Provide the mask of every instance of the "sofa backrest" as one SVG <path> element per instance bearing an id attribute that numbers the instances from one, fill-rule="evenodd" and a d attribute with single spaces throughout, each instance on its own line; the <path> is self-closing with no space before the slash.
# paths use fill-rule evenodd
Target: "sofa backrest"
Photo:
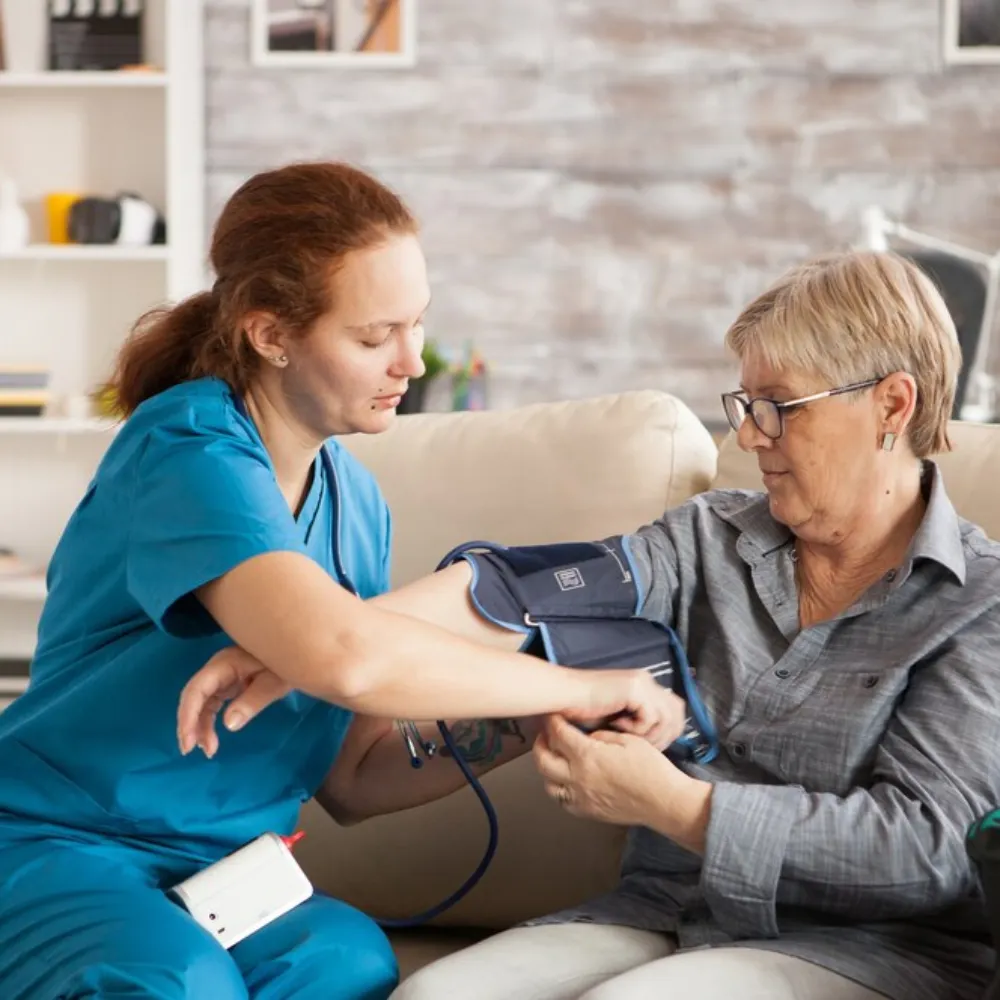
<path id="1" fill-rule="evenodd" d="M 509 411 L 422 414 L 402 417 L 383 435 L 346 437 L 343 443 L 375 474 L 394 516 L 394 587 L 432 571 L 437 561 L 453 546 L 477 537 L 513 545 L 596 538 L 630 529 L 703 488 L 714 476 L 716 450 L 708 432 L 686 406 L 669 395 L 648 390 L 589 399 L 533 405 Z"/>
<path id="2" fill-rule="evenodd" d="M 960 515 L 979 525 L 993 538 L 1000 538 L 1000 505 L 996 483 L 1000 477 L 1000 425 L 953 421 L 949 426 L 949 434 L 953 447 L 951 452 L 936 456 L 949 495 Z M 735 434 L 730 433 L 720 445 L 717 476 L 712 486 L 718 488 L 763 489 L 755 455 L 745 453 L 738 447 Z"/>
<path id="3" fill-rule="evenodd" d="M 716 449 L 707 431 L 683 404 L 662 392 L 642 391 L 601 398 L 530 406 L 511 411 L 406 416 L 381 436 L 346 438 L 345 443 L 377 477 L 394 515 L 394 585 L 430 572 L 451 546 L 474 538 L 520 544 L 595 539 L 629 531 L 709 486 L 715 473 Z M 297 850 L 315 885 L 379 917 L 411 916 L 446 897 L 473 871 L 486 844 L 486 825 L 479 801 L 467 789 L 443 801 L 347 829 L 336 828 L 313 802 L 304 809 L 303 822 L 310 834 Z M 498 856 L 478 889 L 437 923 L 498 928 L 581 900 L 609 888 L 615 882 L 622 838 L 620 829 L 574 820 L 548 801 L 528 757 L 490 775 L 485 783 L 499 814 L 501 833 Z"/>

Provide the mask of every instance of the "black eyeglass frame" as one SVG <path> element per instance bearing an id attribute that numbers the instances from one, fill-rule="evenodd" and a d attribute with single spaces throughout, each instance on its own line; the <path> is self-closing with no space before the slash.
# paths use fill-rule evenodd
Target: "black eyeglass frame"
<path id="1" fill-rule="evenodd" d="M 748 398 L 743 390 L 739 390 L 723 393 L 721 397 L 724 410 L 728 423 L 737 433 L 748 415 L 758 430 L 771 440 L 779 440 L 785 429 L 784 417 L 786 412 L 822 399 L 870 388 L 880 383 L 885 376 L 879 377 L 823 391 L 788 401 L 779 401 L 766 397 L 756 397 Z M 754 412 L 755 403 L 766 403 L 775 410 L 778 420 L 778 433 L 773 435 L 766 432 Z M 742 408 L 742 417 L 735 423 L 726 400 L 731 400 Z"/>

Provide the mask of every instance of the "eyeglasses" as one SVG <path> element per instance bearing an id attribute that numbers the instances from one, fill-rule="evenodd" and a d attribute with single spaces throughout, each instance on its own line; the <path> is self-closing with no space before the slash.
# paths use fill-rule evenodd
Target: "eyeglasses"
<path id="1" fill-rule="evenodd" d="M 722 401 L 728 422 L 734 431 L 739 431 L 748 414 L 760 433 L 773 440 L 780 439 L 784 430 L 784 414 L 788 411 L 819 400 L 872 387 L 881 382 L 883 377 L 851 384 L 783 402 L 763 397 L 746 398 L 746 394 L 741 391 L 722 393 Z"/>

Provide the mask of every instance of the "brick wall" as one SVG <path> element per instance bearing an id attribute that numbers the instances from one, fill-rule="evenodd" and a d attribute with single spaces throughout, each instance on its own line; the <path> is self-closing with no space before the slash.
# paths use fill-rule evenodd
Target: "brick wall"
<path id="1" fill-rule="evenodd" d="M 718 418 L 717 393 L 731 386 L 734 370 L 721 345 L 725 328 L 741 305 L 791 262 L 856 239 L 861 209 L 875 201 L 910 224 L 992 251 L 1000 239 L 1000 69 L 941 67 L 938 3 L 929 0 L 420 0 L 419 59 L 416 69 L 375 72 L 265 69 L 250 66 L 247 0 L 209 0 L 207 13 L 209 211 L 212 216 L 246 174 L 295 158 L 339 157 L 367 166 L 401 192 L 422 217 L 435 294 L 429 333 L 455 345 L 470 336 L 493 363 L 492 400 L 497 406 L 640 387 L 656 387 L 679 394 L 702 416 Z"/>

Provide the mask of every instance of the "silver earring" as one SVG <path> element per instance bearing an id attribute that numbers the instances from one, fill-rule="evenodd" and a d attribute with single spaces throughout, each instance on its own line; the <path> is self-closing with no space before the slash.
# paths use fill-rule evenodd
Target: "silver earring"
<path id="1" fill-rule="evenodd" d="M 274 366 L 281 367 L 287 366 L 288 360 L 286 355 L 283 354 L 278 356 L 267 358 Z"/>
<path id="2" fill-rule="evenodd" d="M 886 452 L 892 451 L 896 438 L 896 434 L 893 432 L 886 432 L 883 437 L 882 442 L 882 450 Z"/>

